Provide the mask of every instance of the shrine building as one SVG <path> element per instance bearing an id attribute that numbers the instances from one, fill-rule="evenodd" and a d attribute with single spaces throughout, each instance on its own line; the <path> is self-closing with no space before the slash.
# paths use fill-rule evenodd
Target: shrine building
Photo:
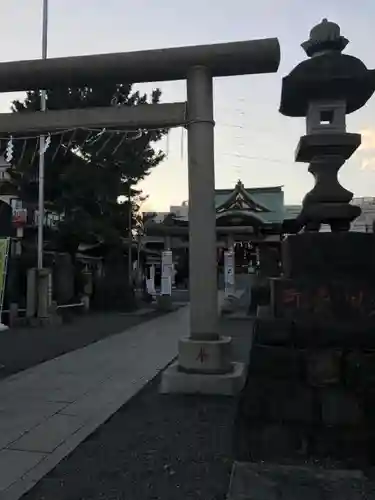
<path id="1" fill-rule="evenodd" d="M 285 215 L 283 186 L 254 188 L 245 188 L 242 182 L 238 181 L 233 189 L 216 189 L 215 194 L 217 243 L 219 271 L 223 264 L 223 256 L 224 250 L 234 250 L 236 273 L 247 273 L 250 268 L 254 268 L 259 264 L 260 256 L 272 252 L 279 251 L 283 223 Z M 145 224 L 145 230 L 146 236 L 142 245 L 147 254 L 154 257 L 156 265 L 160 260 L 159 254 L 164 250 L 172 250 L 175 259 L 187 261 L 189 241 L 188 226 L 188 202 L 178 207 L 171 207 L 171 213 L 144 214 L 148 220 Z"/>

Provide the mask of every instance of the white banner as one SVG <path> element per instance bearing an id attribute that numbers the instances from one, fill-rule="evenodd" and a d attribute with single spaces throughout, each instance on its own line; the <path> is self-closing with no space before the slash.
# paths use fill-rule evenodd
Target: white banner
<path id="1" fill-rule="evenodd" d="M 155 284 L 153 279 L 147 279 L 146 282 L 146 287 L 148 294 L 152 295 L 153 297 L 156 293 L 155 288 Z"/>
<path id="2" fill-rule="evenodd" d="M 227 296 L 235 293 L 235 258 L 234 251 L 224 251 L 224 273 L 225 295 Z"/>
<path id="3" fill-rule="evenodd" d="M 172 251 L 168 250 L 162 252 L 162 257 L 161 290 L 161 295 L 172 295 L 172 278 L 173 268 L 172 255 Z"/>
<path id="4" fill-rule="evenodd" d="M 156 295 L 155 282 L 155 266 L 156 265 L 152 264 L 149 270 L 149 277 L 146 281 L 147 292 L 151 295 L 154 296 Z"/>

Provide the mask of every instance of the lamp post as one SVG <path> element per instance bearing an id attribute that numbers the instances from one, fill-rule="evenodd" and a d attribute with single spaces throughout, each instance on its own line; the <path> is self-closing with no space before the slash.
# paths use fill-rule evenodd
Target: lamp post
<path id="1" fill-rule="evenodd" d="M 40 135 L 39 152 L 39 162 L 38 185 L 38 226 L 37 249 L 37 265 L 39 271 L 43 268 L 43 240 L 44 218 L 44 182 L 45 160 L 45 135 Z M 42 59 L 47 59 L 48 39 L 48 0 L 43 0 L 42 31 Z M 46 90 L 41 90 L 41 101 L 40 106 L 41 112 L 46 112 Z"/>
<path id="2" fill-rule="evenodd" d="M 132 286 L 132 277 L 133 279 L 132 273 L 133 269 L 132 262 L 132 241 L 133 237 L 132 228 L 132 203 L 131 188 L 131 184 L 129 181 L 128 194 L 128 277 L 130 289 Z"/>

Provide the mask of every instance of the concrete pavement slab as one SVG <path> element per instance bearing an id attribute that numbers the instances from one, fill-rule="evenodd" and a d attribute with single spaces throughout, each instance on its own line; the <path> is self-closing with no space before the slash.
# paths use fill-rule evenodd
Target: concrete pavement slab
<path id="1" fill-rule="evenodd" d="M 63 355 L 10 377 L 0 382 L 0 444 L 3 448 L 0 452 L 0 469 L 2 461 L 7 462 L 6 473 L 1 483 L 2 474 L 0 470 L 0 497 L 3 500 L 18 499 L 63 458 L 134 395 L 177 356 L 178 337 L 188 335 L 188 307 L 127 330 L 123 333 L 111 336 L 81 349 Z"/>
<path id="2" fill-rule="evenodd" d="M 0 492 L 5 490 L 20 477 L 38 464 L 46 455 L 42 453 L 34 453 L 25 451 L 5 450 L 0 450 Z"/>
<path id="3" fill-rule="evenodd" d="M 8 448 L 13 450 L 39 452 L 44 453 L 51 453 L 71 435 L 84 425 L 87 419 L 82 417 L 65 415 L 59 414 L 55 414 L 26 433 L 19 439 L 13 442 Z"/>

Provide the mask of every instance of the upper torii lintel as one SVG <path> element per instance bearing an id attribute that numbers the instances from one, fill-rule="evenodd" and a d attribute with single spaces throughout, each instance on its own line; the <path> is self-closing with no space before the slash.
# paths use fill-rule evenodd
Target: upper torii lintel
<path id="1" fill-rule="evenodd" d="M 24 61 L 17 61 L 0 63 L 0 92 L 10 92 L 73 86 L 90 85 L 103 81 L 135 83 L 180 80 L 186 79 L 191 68 L 199 66 L 204 66 L 208 69 L 213 77 L 268 73 L 277 72 L 280 61 L 280 46 L 277 38 L 265 39 L 208 45 L 195 46 L 95 55 L 43 59 Z"/>

